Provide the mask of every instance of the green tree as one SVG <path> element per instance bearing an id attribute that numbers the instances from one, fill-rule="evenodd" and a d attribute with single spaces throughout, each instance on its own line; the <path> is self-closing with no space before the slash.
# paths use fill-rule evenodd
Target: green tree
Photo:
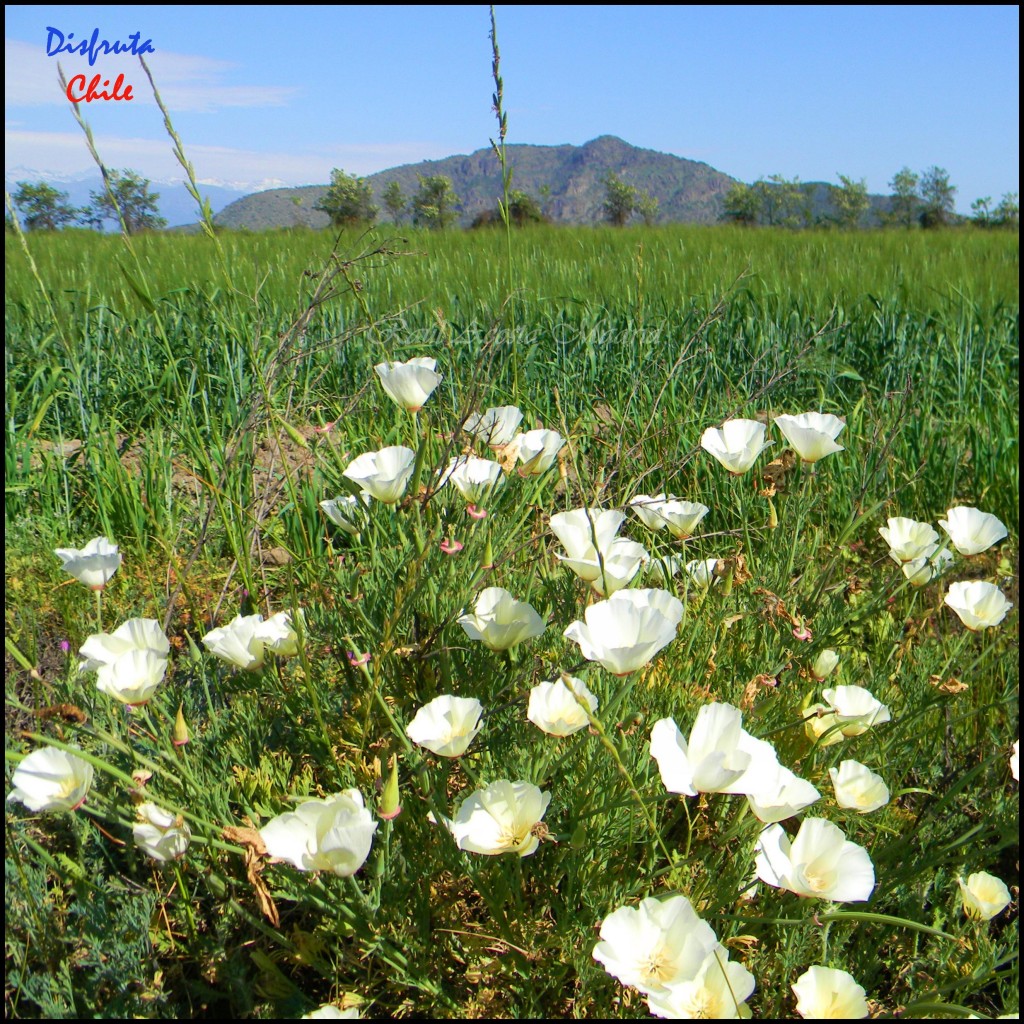
<path id="1" fill-rule="evenodd" d="M 336 168 L 331 171 L 331 183 L 323 197 L 315 204 L 314 208 L 329 215 L 333 226 L 338 227 L 369 224 L 375 220 L 380 208 L 372 203 L 372 191 L 368 182 L 364 179 L 348 174 L 341 169 Z"/>
<path id="2" fill-rule="evenodd" d="M 528 224 L 543 223 L 546 219 L 537 200 L 522 190 L 511 190 L 508 197 L 508 207 L 509 219 L 512 224 L 520 227 Z"/>
<path id="3" fill-rule="evenodd" d="M 762 211 L 762 193 L 754 187 L 738 181 L 733 183 L 724 198 L 721 219 L 745 226 L 753 226 L 757 224 Z"/>
<path id="4" fill-rule="evenodd" d="M 638 195 L 635 204 L 635 210 L 641 217 L 647 227 L 656 224 L 659 207 L 659 201 L 656 197 L 651 195 L 647 190 L 643 190 Z"/>
<path id="5" fill-rule="evenodd" d="M 91 207 L 88 214 L 94 222 L 119 221 L 118 209 L 126 231 L 130 234 L 166 227 L 167 221 L 158 214 L 159 193 L 149 192 L 150 180 L 143 178 L 134 170 L 126 169 L 122 171 L 107 171 L 107 190 L 90 193 Z"/>
<path id="6" fill-rule="evenodd" d="M 992 226 L 994 222 L 994 216 L 991 207 L 991 197 L 984 197 L 974 201 L 971 206 L 972 216 L 972 220 L 975 225 L 983 228 L 987 228 Z"/>
<path id="7" fill-rule="evenodd" d="M 408 198 L 404 193 L 398 181 L 394 180 L 387 185 L 382 194 L 382 199 L 391 216 L 394 223 L 398 224 L 408 204 Z"/>
<path id="8" fill-rule="evenodd" d="M 544 215 L 537 200 L 522 190 L 511 190 L 508 195 L 508 205 L 509 223 L 519 228 L 529 224 L 544 223 L 549 219 Z M 501 208 L 502 200 L 500 198 L 497 207 L 483 210 L 473 218 L 470 228 L 496 227 L 504 224 Z"/>
<path id="9" fill-rule="evenodd" d="M 857 182 L 839 173 L 840 186 L 829 186 L 830 199 L 835 212 L 836 221 L 841 227 L 849 229 L 857 227 L 871 205 L 865 178 Z"/>
<path id="10" fill-rule="evenodd" d="M 762 220 L 767 226 L 781 226 L 793 228 L 807 225 L 810 220 L 810 210 L 809 199 L 797 177 L 790 180 L 778 174 L 773 174 L 767 180 L 760 178 L 751 186 L 758 203 Z"/>
<path id="11" fill-rule="evenodd" d="M 603 180 L 606 190 L 606 196 L 603 206 L 604 215 L 607 222 L 618 227 L 625 226 L 637 205 L 637 188 L 624 182 L 613 172 L 609 172 Z"/>
<path id="12" fill-rule="evenodd" d="M 12 201 L 23 217 L 25 228 L 29 230 L 57 230 L 75 220 L 79 213 L 77 209 L 68 204 L 69 195 L 44 182 L 32 183 L 24 181 L 18 183 Z"/>
<path id="13" fill-rule="evenodd" d="M 888 184 L 892 191 L 887 218 L 888 222 L 901 227 L 910 228 L 917 222 L 920 203 L 919 183 L 920 179 L 918 175 L 907 167 L 903 167 Z"/>
<path id="14" fill-rule="evenodd" d="M 454 191 L 450 178 L 442 175 L 426 176 L 418 175 L 419 188 L 412 200 L 414 223 L 434 229 L 444 230 L 456 220 L 461 202 L 460 198 Z"/>
<path id="15" fill-rule="evenodd" d="M 958 188 L 950 184 L 948 172 L 942 168 L 933 166 L 922 174 L 920 182 L 921 205 L 920 220 L 921 225 L 926 228 L 942 227 L 951 224 L 955 218 L 955 195 Z"/>
<path id="16" fill-rule="evenodd" d="M 1014 229 L 1019 229 L 1019 193 L 1007 193 L 1001 199 L 993 214 L 994 221 L 997 226 Z"/>
<path id="17" fill-rule="evenodd" d="M 772 174 L 766 184 L 766 191 L 771 192 L 772 218 L 768 223 L 790 228 L 806 227 L 810 225 L 811 219 L 810 198 L 797 176 L 791 180 L 779 174 Z"/>

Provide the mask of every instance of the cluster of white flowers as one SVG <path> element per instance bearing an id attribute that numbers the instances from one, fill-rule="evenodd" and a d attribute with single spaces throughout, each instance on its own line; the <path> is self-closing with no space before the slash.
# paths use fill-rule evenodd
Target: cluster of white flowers
<path id="1" fill-rule="evenodd" d="M 910 583 L 915 586 L 923 586 L 941 573 L 953 560 L 953 554 L 940 541 L 939 535 L 930 524 L 903 517 L 888 518 L 886 527 L 880 527 L 878 532 L 890 546 L 889 556 L 899 565 Z M 978 631 L 1000 624 L 1012 606 L 995 583 L 982 580 L 953 582 L 948 589 L 943 601 L 960 619 L 969 630 Z M 947 510 L 946 518 L 938 521 L 954 548 L 964 557 L 972 557 L 984 552 L 1007 536 L 1007 528 L 997 517 L 970 506 L 956 506 Z"/>
<path id="2" fill-rule="evenodd" d="M 753 851 L 757 880 L 810 899 L 856 902 L 869 900 L 876 884 L 869 853 L 824 817 L 804 817 L 792 838 L 781 825 L 822 798 L 817 788 L 781 763 L 773 745 L 745 731 L 740 710 L 725 702 L 700 707 L 686 737 L 671 716 L 653 724 L 649 748 L 667 792 L 690 798 L 703 794 L 742 794 L 762 826 Z M 627 517 L 619 510 L 584 507 L 551 514 L 549 526 L 563 548 L 554 557 L 605 599 L 591 603 L 563 632 L 586 660 L 619 677 L 639 671 L 676 638 L 685 607 L 668 589 L 628 589 L 644 567 L 666 587 L 684 569 L 696 601 L 722 574 L 718 559 L 652 558 L 641 543 L 617 535 Z M 618 981 L 643 993 L 652 1014 L 670 1019 L 747 1017 L 755 977 L 730 954 L 684 895 L 619 908 L 605 918 L 592 956 Z M 358 872 L 369 856 L 378 825 L 356 788 L 306 801 L 266 822 L 259 834 L 268 856 L 304 872 L 323 871 L 345 878 Z M 464 452 L 452 458 L 436 478 L 436 489 L 452 484 L 478 519 L 515 465 L 522 476 L 543 474 L 554 465 L 565 442 L 555 430 L 519 430 L 524 413 L 513 405 L 469 415 L 461 430 L 496 453 L 497 462 Z M 458 849 L 481 855 L 526 857 L 538 851 L 552 794 L 525 780 L 497 779 L 463 796 L 452 818 L 441 819 Z M 131 618 L 111 634 L 95 633 L 82 644 L 80 670 L 97 672 L 97 689 L 130 706 L 148 702 L 165 677 L 171 647 L 156 620 Z M 324 515 L 344 533 L 358 538 L 369 520 L 371 500 L 393 506 L 404 497 L 418 465 L 416 451 L 392 445 L 354 458 L 342 473 L 360 491 L 320 502 Z M 69 751 L 47 746 L 24 757 L 14 771 L 11 795 L 33 812 L 74 810 L 84 803 L 93 780 L 93 764 Z M 301 611 L 241 616 L 203 636 L 211 654 L 239 669 L 259 670 L 269 654 L 297 655 L 305 625 Z M 404 728 L 409 741 L 440 758 L 463 758 L 485 726 L 485 708 L 477 698 L 442 694 L 417 709 Z M 531 604 L 491 585 L 456 620 L 468 637 L 497 653 L 543 635 L 548 624 Z M 804 712 L 805 734 L 819 749 L 851 739 L 890 720 L 890 710 L 862 686 L 836 684 Z M 529 721 L 549 736 L 567 739 L 594 724 L 600 701 L 581 678 L 566 674 L 531 687 L 526 714 Z M 860 1018 L 868 1015 L 864 989 L 844 970 L 812 965 L 792 986 L 802 1018 Z M 924 586 L 954 558 L 931 525 L 898 516 L 878 530 L 911 585 Z M 137 807 L 133 835 L 137 847 L 158 864 L 183 858 L 192 838 L 185 817 L 146 800 Z M 733 418 L 704 432 L 699 444 L 733 475 L 746 473 L 769 444 L 764 422 Z M 660 492 L 635 495 L 628 505 L 647 529 L 685 541 L 695 534 L 710 508 Z M 836 441 L 846 424 L 834 415 L 810 412 L 773 418 L 790 447 L 809 465 L 845 449 Z M 433 358 L 421 357 L 374 367 L 387 397 L 415 415 L 442 381 Z M 846 759 L 829 768 L 837 808 L 865 815 L 887 805 L 891 795 L 883 778 L 858 761 Z M 952 583 L 944 601 L 972 631 L 998 625 L 1011 606 L 995 585 L 978 581 Z M 939 522 L 956 551 L 968 557 L 982 553 L 1008 534 L 998 518 L 960 505 Z M 102 589 L 122 562 L 116 545 L 101 536 L 81 550 L 57 549 L 66 570 L 92 589 Z M 980 871 L 958 882 L 966 915 L 985 922 L 1007 907 L 1011 896 L 1001 880 Z M 822 649 L 810 671 L 822 683 L 839 668 L 839 654 Z M 327 1003 L 306 1018 L 360 1017 Z M 1017 778 L 1016 743 L 1010 767 Z"/>
<path id="3" fill-rule="evenodd" d="M 684 540 L 693 535 L 699 524 L 711 510 L 701 503 L 684 501 L 675 496 L 662 493 L 654 496 L 638 495 L 631 499 L 630 506 L 640 519 L 643 524 L 653 531 L 666 530 L 677 539 Z"/>
<path id="4" fill-rule="evenodd" d="M 97 689 L 123 703 L 130 705 L 139 705 L 147 703 L 165 678 L 170 650 L 170 645 L 159 624 L 153 619 L 130 619 L 111 634 L 92 634 L 82 645 L 79 652 L 83 659 L 78 671 L 95 671 L 97 675 Z"/>
<path id="5" fill-rule="evenodd" d="M 915 586 L 922 586 L 941 573 L 953 560 L 953 554 L 940 541 L 939 535 L 930 524 L 903 517 L 888 518 L 886 527 L 880 527 L 878 532 L 890 546 L 889 556 L 899 565 L 910 583 Z M 960 554 L 969 557 L 982 553 L 1007 536 L 1006 526 L 996 517 L 970 506 L 956 506 L 946 511 L 947 518 L 938 520 L 949 540 Z M 975 630 L 999 624 L 1011 606 L 993 584 L 980 582 L 972 584 L 955 583 L 950 587 L 945 601 L 960 617 L 969 628 Z"/>
<path id="6" fill-rule="evenodd" d="M 741 965 L 730 961 L 728 952 L 709 925 L 701 919 L 685 896 L 675 895 L 663 900 L 647 897 L 636 907 L 622 907 L 605 917 L 600 930 L 601 941 L 593 949 L 593 956 L 609 973 L 623 984 L 637 989 L 646 996 L 650 1011 L 657 1016 L 672 1019 L 736 1019 L 750 1015 L 745 1006 L 755 987 L 754 976 Z"/>
<path id="7" fill-rule="evenodd" d="M 294 627 L 291 611 L 277 612 L 265 621 L 260 613 L 246 616 L 238 615 L 226 626 L 212 630 L 203 637 L 203 642 L 209 651 L 228 664 L 241 669 L 256 670 L 263 666 L 267 653 L 290 657 L 298 653 L 299 636 Z M 301 609 L 297 616 L 302 621 Z"/>
<path id="8" fill-rule="evenodd" d="M 845 738 L 861 735 L 874 726 L 890 721 L 890 711 L 865 688 L 855 685 L 842 685 L 823 689 L 822 696 L 825 703 L 816 703 L 809 706 L 805 712 L 805 729 L 807 737 L 825 747 L 840 742 Z"/>
<path id="9" fill-rule="evenodd" d="M 600 594 L 607 596 L 627 586 L 650 556 L 643 546 L 631 540 L 617 537 L 617 533 L 625 519 L 624 514 L 618 511 L 581 508 L 551 515 L 550 527 L 564 547 L 566 554 L 556 553 L 556 557 L 580 578 L 588 583 Z"/>

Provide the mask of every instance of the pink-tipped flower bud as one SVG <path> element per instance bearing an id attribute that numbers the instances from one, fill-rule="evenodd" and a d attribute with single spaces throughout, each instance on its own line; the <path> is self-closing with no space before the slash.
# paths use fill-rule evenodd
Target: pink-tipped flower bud
<path id="1" fill-rule="evenodd" d="M 398 759 L 394 755 L 391 760 L 391 772 L 383 790 L 378 810 L 379 817 L 387 821 L 397 818 L 401 812 L 398 770 Z"/>

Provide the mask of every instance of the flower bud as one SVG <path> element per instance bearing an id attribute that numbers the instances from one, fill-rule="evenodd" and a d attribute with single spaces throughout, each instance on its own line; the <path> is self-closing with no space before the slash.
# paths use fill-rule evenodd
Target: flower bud
<path id="1" fill-rule="evenodd" d="M 401 812 L 398 770 L 398 761 L 396 756 L 391 758 L 391 771 L 387 782 L 384 787 L 377 813 L 383 820 L 390 821 L 397 817 Z"/>
<path id="2" fill-rule="evenodd" d="M 177 747 L 185 746 L 190 740 L 190 736 L 183 714 L 183 705 L 179 704 L 174 726 L 173 731 L 173 744 Z"/>
<path id="3" fill-rule="evenodd" d="M 840 659 L 838 655 L 834 650 L 827 649 L 820 652 L 812 666 L 811 671 L 814 677 L 819 680 L 824 680 L 835 671 L 839 663 Z"/>

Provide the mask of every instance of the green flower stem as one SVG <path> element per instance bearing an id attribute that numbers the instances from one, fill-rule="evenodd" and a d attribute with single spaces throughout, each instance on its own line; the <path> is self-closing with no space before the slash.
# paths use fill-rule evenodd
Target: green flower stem
<path id="1" fill-rule="evenodd" d="M 174 860 L 173 868 L 180 897 L 180 900 L 183 907 L 188 924 L 189 938 L 195 941 L 198 936 L 190 899 L 186 890 L 185 883 L 179 863 Z"/>
<path id="2" fill-rule="evenodd" d="M 815 474 L 815 463 L 810 464 L 811 469 L 808 473 L 806 467 L 802 461 L 803 477 L 801 488 L 796 501 L 796 520 L 792 532 L 792 541 L 787 559 L 786 570 L 782 580 L 787 586 L 792 577 L 793 567 L 795 563 L 796 553 L 808 509 L 808 492 Z"/>
<path id="3" fill-rule="evenodd" d="M 624 779 L 626 784 L 651 832 L 652 837 L 660 848 L 663 856 L 669 865 L 673 864 L 673 859 L 662 837 L 656 821 L 651 813 L 629 771 L 626 767 L 616 746 L 607 733 L 601 721 L 587 711 L 591 726 L 598 735 L 602 744 L 609 752 L 619 773 Z"/>
<path id="4" fill-rule="evenodd" d="M 746 915 L 728 914 L 719 915 L 722 919 L 748 923 L 755 922 L 765 924 L 790 925 L 809 925 L 817 927 L 829 922 L 838 921 L 861 921 L 871 923 L 884 924 L 916 931 L 957 943 L 960 941 L 957 937 L 937 928 L 895 916 L 868 912 L 850 911 L 836 911 L 816 914 L 813 918 L 770 918 Z"/>

